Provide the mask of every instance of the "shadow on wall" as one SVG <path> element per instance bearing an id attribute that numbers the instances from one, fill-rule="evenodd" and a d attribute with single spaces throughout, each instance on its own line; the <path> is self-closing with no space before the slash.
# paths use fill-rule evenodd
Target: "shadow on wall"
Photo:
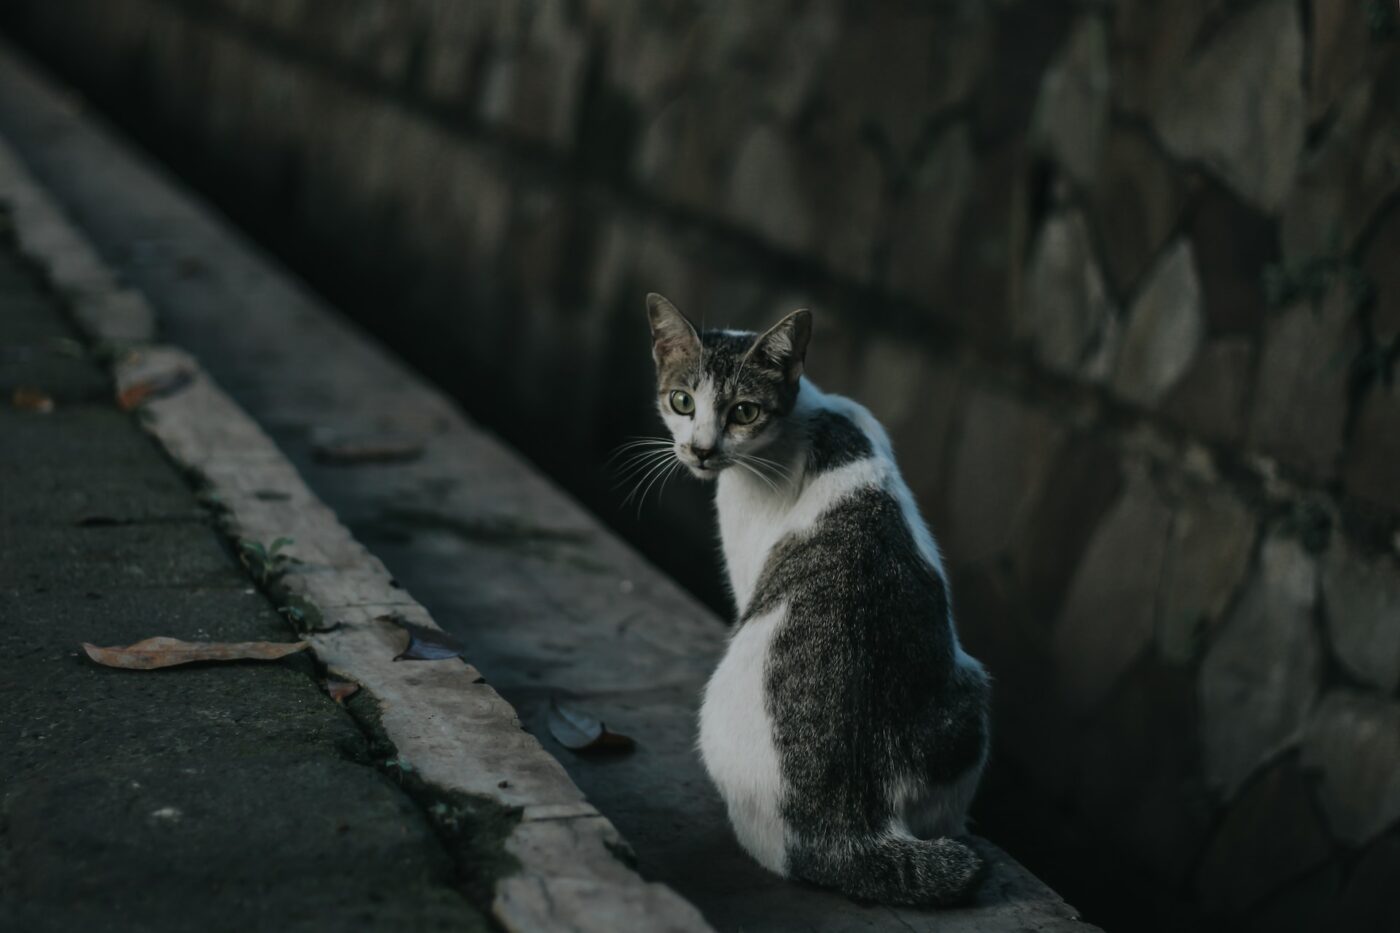
<path id="1" fill-rule="evenodd" d="M 949 553 L 965 639 L 998 676 L 998 739 L 980 824 L 1104 926 L 1375 930 L 1400 910 L 1400 592 L 1396 557 L 1400 439 L 1400 25 L 1391 2 L 1044 2 L 885 4 L 428 3 L 193 0 L 12 0 L 0 15 L 9 29 L 346 308 L 714 606 L 724 607 L 704 490 L 676 483 L 637 520 L 601 463 L 628 435 L 657 433 L 642 294 L 660 289 L 706 323 L 756 327 L 801 304 L 818 310 L 809 371 L 819 384 L 865 401 L 891 430 L 904 469 Z"/>

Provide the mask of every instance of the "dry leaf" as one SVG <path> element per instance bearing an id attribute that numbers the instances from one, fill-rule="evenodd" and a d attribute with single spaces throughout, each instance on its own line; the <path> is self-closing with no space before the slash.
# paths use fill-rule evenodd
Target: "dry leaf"
<path id="1" fill-rule="evenodd" d="M 40 390 L 34 388 L 20 387 L 14 390 L 12 397 L 13 407 L 18 410 L 45 414 L 50 413 L 54 410 L 55 404 L 52 398 Z"/>
<path id="2" fill-rule="evenodd" d="M 100 647 L 84 642 L 81 647 L 92 660 L 105 666 L 125 669 L 144 670 L 161 668 L 201 661 L 276 660 L 306 649 L 308 642 L 244 642 L 240 643 L 190 642 L 168 637 L 152 637 L 127 646 Z"/>
<path id="3" fill-rule="evenodd" d="M 569 705 L 561 704 L 552 698 L 549 709 L 548 726 L 551 734 L 564 747 L 579 753 L 596 754 L 613 754 L 629 752 L 636 746 L 634 740 L 626 735 L 609 731 L 604 723 L 591 715 Z"/>
<path id="4" fill-rule="evenodd" d="M 194 377 L 189 371 L 180 369 L 134 383 L 121 391 L 118 396 L 118 405 L 123 410 L 130 411 L 151 400 L 167 397 L 174 394 L 192 383 Z"/>
<path id="5" fill-rule="evenodd" d="M 328 677 L 324 682 L 324 687 L 331 698 L 338 704 L 342 704 L 360 689 L 360 685 L 357 683 L 332 677 Z"/>
<path id="6" fill-rule="evenodd" d="M 422 443 L 411 438 L 389 435 L 369 436 L 338 438 L 316 443 L 313 447 L 313 454 L 317 460 L 330 464 L 343 465 L 402 462 L 416 459 L 423 454 Z"/>
<path id="7" fill-rule="evenodd" d="M 438 629 L 432 629 L 409 622 L 396 615 L 378 616 L 379 621 L 386 621 L 397 625 L 405 630 L 409 636 L 407 646 L 392 660 L 439 660 L 462 656 L 462 646 L 452 636 Z"/>

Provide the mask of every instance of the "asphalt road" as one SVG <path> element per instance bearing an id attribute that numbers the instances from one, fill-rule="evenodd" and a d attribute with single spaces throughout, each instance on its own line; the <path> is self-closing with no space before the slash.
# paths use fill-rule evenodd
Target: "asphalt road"
<path id="1" fill-rule="evenodd" d="M 352 716 L 325 696 L 305 655 L 270 664 L 199 665 L 147 672 L 102 669 L 81 654 L 78 643 L 124 644 L 155 635 L 217 640 L 292 640 L 292 632 L 251 584 L 191 488 L 130 415 L 117 408 L 104 370 L 85 355 L 55 300 L 20 261 L 0 228 L 0 750 L 0 929 L 32 931 L 467 930 L 488 929 L 483 913 L 461 893 L 459 869 L 415 801 L 381 768 L 381 755 Z M 51 413 L 15 405 L 15 390 L 37 390 L 53 402 Z"/>

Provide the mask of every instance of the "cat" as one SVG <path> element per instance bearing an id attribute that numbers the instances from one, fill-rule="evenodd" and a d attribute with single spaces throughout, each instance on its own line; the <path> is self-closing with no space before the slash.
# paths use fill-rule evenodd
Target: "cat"
<path id="1" fill-rule="evenodd" d="M 758 862 L 779 875 L 834 888 L 856 899 L 901 905 L 951 905 L 969 900 L 985 872 L 984 860 L 960 836 L 988 754 L 990 680 L 981 664 L 962 650 L 955 632 L 941 555 L 895 464 L 887 433 L 868 410 L 847 398 L 823 393 L 803 375 L 812 317 L 807 309 L 791 313 L 763 334 L 714 329 L 701 333 L 665 297 L 647 296 L 660 413 L 671 435 L 673 455 L 697 478 L 718 482 L 715 500 L 725 565 L 738 617 L 724 655 L 703 693 L 698 744 L 703 763 L 725 802 L 737 839 Z"/>

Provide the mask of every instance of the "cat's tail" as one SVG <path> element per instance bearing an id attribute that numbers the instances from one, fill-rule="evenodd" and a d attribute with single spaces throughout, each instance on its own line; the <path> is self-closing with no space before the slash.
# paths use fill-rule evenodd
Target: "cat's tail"
<path id="1" fill-rule="evenodd" d="M 894 905 L 927 906 L 950 906 L 968 901 L 986 873 L 985 861 L 965 842 L 949 837 L 924 840 L 903 836 L 879 836 L 824 853 L 808 855 L 794 873 L 809 881 L 839 890 L 851 897 Z"/>

